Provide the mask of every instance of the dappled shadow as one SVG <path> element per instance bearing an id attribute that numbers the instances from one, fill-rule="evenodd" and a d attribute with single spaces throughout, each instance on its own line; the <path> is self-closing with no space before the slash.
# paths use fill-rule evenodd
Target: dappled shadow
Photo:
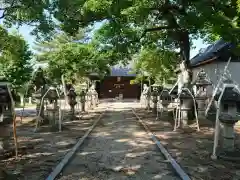
<path id="1" fill-rule="evenodd" d="M 161 142 L 167 148 L 170 153 L 181 165 L 191 177 L 192 179 L 201 180 L 199 179 L 217 180 L 222 179 L 220 180 L 240 179 L 239 173 L 240 163 L 238 162 L 234 162 L 224 161 L 220 159 L 214 162 L 210 157 L 212 152 L 213 145 L 214 125 L 213 121 L 205 120 L 200 120 L 200 127 L 201 131 L 199 132 L 196 131 L 196 126 L 193 122 L 192 127 L 184 130 L 178 130 L 177 132 L 173 132 L 173 122 L 165 117 L 160 118 L 157 122 L 152 115 L 152 113 L 148 113 L 144 110 L 138 109 L 137 112 L 143 120 L 157 136 Z M 240 135 L 239 130 L 237 134 L 236 133 L 237 144 L 240 145 Z"/>
<path id="2" fill-rule="evenodd" d="M 178 179 L 169 165 L 165 160 L 155 145 L 138 123 L 136 118 L 131 109 L 132 105 L 130 104 L 117 102 L 112 104 L 112 108 L 110 108 L 98 125 L 86 140 L 83 146 L 78 151 L 75 156 L 69 164 L 63 171 L 63 175 L 58 178 L 62 180 L 67 179 L 80 179 L 80 178 L 88 180 L 93 179 L 97 180 L 104 179 L 144 179 L 148 180 L 152 179 L 173 180 Z"/>
<path id="3" fill-rule="evenodd" d="M 63 132 L 52 132 L 49 130 L 50 126 L 41 126 L 39 132 L 34 133 L 35 124 L 31 122 L 32 117 L 24 118 L 22 124 L 18 123 L 17 126 L 17 131 L 19 146 L 19 158 L 17 159 L 14 158 L 14 146 L 12 138 L 8 139 L 10 144 L 10 148 L 6 152 L 0 159 L 0 166 L 5 168 L 9 174 L 15 174 L 20 179 L 32 179 L 37 180 L 44 179 L 46 176 L 52 169 L 75 144 L 79 138 L 81 138 L 93 123 L 99 116 L 102 111 L 98 110 L 83 114 L 82 118 L 71 121 L 64 119 L 63 124 Z"/>

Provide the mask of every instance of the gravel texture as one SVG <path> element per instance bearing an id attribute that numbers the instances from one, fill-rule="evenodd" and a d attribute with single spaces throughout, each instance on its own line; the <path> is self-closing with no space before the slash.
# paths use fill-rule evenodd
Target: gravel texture
<path id="1" fill-rule="evenodd" d="M 58 180 L 121 180 L 127 179 L 146 180 L 154 179 L 169 180 L 176 180 L 178 179 L 168 162 L 167 163 L 155 144 L 151 141 L 146 133 L 138 122 L 131 110 L 131 108 L 136 106 L 136 103 L 129 103 L 111 103 L 110 107 L 97 126 L 89 136 L 86 141 L 76 154 L 72 160 L 63 171 Z"/>

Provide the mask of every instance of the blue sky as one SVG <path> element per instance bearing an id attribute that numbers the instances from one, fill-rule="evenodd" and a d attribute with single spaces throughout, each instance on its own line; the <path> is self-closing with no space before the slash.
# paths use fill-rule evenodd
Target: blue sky
<path id="1" fill-rule="evenodd" d="M 32 29 L 31 27 L 27 26 L 23 26 L 19 28 L 19 33 L 22 34 L 25 39 L 25 40 L 29 43 L 31 50 L 34 45 L 35 37 L 30 35 L 30 33 Z M 201 48 L 205 48 L 207 45 L 206 43 L 205 45 L 201 39 L 196 39 L 198 40 L 194 40 L 194 46 L 197 48 L 192 49 L 190 55 L 190 57 L 194 57 L 198 52 Z M 100 23 L 95 25 L 95 28 L 99 28 L 100 24 L 101 25 Z"/>

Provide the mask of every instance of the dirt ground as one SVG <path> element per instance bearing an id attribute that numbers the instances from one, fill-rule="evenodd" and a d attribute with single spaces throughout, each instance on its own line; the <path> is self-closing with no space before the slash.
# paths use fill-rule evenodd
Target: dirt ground
<path id="1" fill-rule="evenodd" d="M 134 180 L 132 179 L 141 180 L 159 179 L 164 180 L 176 180 L 178 179 L 167 162 L 166 162 L 154 143 L 149 138 L 149 137 L 139 124 L 131 110 L 132 104 L 130 103 L 112 103 L 111 108 L 103 117 L 101 121 L 88 138 L 86 142 L 79 150 L 76 155 L 70 163 L 64 170 L 59 180 L 115 180 Z"/>
<path id="2" fill-rule="evenodd" d="M 213 144 L 214 129 L 214 125 L 211 121 L 207 120 L 200 120 L 200 132 L 196 132 L 196 128 L 192 127 L 184 131 L 179 129 L 177 132 L 173 132 L 173 121 L 169 119 L 166 115 L 156 121 L 156 119 L 151 112 L 147 112 L 144 110 L 137 110 L 137 112 L 143 120 L 150 128 L 152 132 L 154 132 L 170 153 L 177 161 L 189 175 L 193 180 L 240 180 L 240 162 L 233 162 L 225 161 L 220 159 L 213 161 L 210 157 L 212 152 Z M 240 128 L 236 126 L 236 143 L 239 147 L 240 143 Z"/>
<path id="3" fill-rule="evenodd" d="M 84 134 L 93 123 L 95 119 L 99 116 L 101 108 L 98 110 L 92 111 L 88 113 L 83 113 L 81 119 L 77 119 L 74 121 L 70 121 L 65 118 L 64 117 L 65 121 L 63 123 L 63 132 L 52 132 L 48 126 L 44 126 L 39 129 L 39 132 L 33 133 L 35 125 L 31 120 L 34 118 L 30 117 L 24 117 L 22 125 L 18 120 L 17 127 L 17 131 L 19 146 L 19 156 L 16 160 L 12 153 L 6 153 L 1 157 L 0 162 L 0 167 L 4 169 L 7 173 L 0 172 L 0 180 L 2 174 L 2 179 L 6 180 L 9 179 L 13 180 L 17 179 L 24 180 L 43 180 L 63 157 L 69 149 L 71 149 L 78 139 L 84 135 Z M 11 139 L 8 141 L 13 145 L 13 140 Z M 19 116 L 17 119 L 19 120 Z"/>
<path id="4" fill-rule="evenodd" d="M 73 179 L 90 180 L 141 179 L 145 180 L 152 179 L 172 180 L 177 179 L 168 162 L 166 162 L 160 152 L 149 138 L 132 113 L 130 108 L 136 108 L 137 113 L 155 134 L 170 153 L 182 167 L 192 180 L 240 180 L 240 163 L 221 160 L 213 161 L 210 157 L 212 152 L 213 142 L 213 134 L 214 126 L 212 122 L 207 120 L 200 120 L 200 127 L 201 131 L 198 133 L 194 127 L 184 130 L 179 130 L 173 133 L 173 120 L 167 116 L 163 116 L 160 120 L 156 120 L 152 113 L 139 108 L 139 104 L 130 102 L 124 103 L 117 103 L 110 102 L 110 108 L 103 118 L 84 143 L 68 166 L 64 170 L 59 180 L 69 180 Z M 63 132 L 49 132 L 49 129 L 43 128 L 37 133 L 33 133 L 34 125 L 29 122 L 30 118 L 25 118 L 23 124 L 18 124 L 17 130 L 20 144 L 20 157 L 16 160 L 11 154 L 3 160 L 0 160 L 0 167 L 4 167 L 8 174 L 15 174 L 2 179 L 43 180 L 63 157 L 66 153 L 88 129 L 103 109 L 99 108 L 96 112 L 92 112 L 84 115 L 81 120 L 71 121 L 65 121 Z M 236 143 L 240 147 L 240 128 L 237 126 Z"/>

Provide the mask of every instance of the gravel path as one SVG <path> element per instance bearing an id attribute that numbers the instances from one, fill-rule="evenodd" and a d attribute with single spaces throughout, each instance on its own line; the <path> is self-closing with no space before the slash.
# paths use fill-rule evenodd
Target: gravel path
<path id="1" fill-rule="evenodd" d="M 155 145 L 149 138 L 145 132 L 138 123 L 130 108 L 132 107 L 131 103 L 111 103 L 110 109 L 106 113 L 103 118 L 84 143 L 68 166 L 64 170 L 59 180 L 126 180 L 135 180 L 148 180 L 152 179 L 171 180 L 176 180 L 178 179 L 169 165 L 164 159 L 160 152 Z"/>

